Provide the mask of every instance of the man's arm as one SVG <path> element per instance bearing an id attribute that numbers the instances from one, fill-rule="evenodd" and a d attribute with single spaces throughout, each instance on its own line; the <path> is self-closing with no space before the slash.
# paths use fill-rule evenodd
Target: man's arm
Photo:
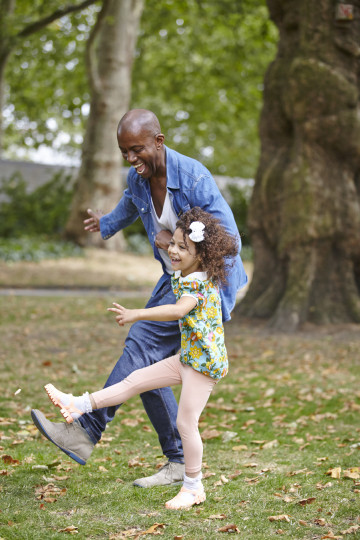
<path id="1" fill-rule="evenodd" d="M 114 302 L 113 305 L 116 307 L 108 308 L 108 310 L 117 314 L 116 319 L 117 323 L 122 326 L 127 323 L 132 323 L 140 320 L 159 321 L 169 321 L 178 320 L 182 318 L 196 306 L 197 302 L 195 298 L 191 296 L 183 296 L 174 304 L 169 304 L 150 308 L 134 309 L 128 309 L 121 305 Z"/>

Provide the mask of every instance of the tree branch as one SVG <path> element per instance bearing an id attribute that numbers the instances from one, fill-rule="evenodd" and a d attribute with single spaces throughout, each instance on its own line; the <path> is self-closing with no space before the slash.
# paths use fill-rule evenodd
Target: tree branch
<path id="1" fill-rule="evenodd" d="M 52 13 L 45 17 L 26 26 L 17 34 L 16 38 L 23 38 L 28 36 L 40 30 L 48 25 L 52 22 L 59 19 L 67 14 L 76 12 L 81 10 L 95 3 L 98 0 L 85 0 L 77 5 L 70 5 L 56 10 Z"/>
<path id="2" fill-rule="evenodd" d="M 88 75 L 89 81 L 90 86 L 93 91 L 99 93 L 101 90 L 101 84 L 98 72 L 98 66 L 96 56 L 95 48 L 95 44 L 96 38 L 99 32 L 108 9 L 110 1 L 108 0 L 103 0 L 103 5 L 100 12 L 98 14 L 97 19 L 89 35 L 86 46 L 85 57 L 86 67 Z"/>

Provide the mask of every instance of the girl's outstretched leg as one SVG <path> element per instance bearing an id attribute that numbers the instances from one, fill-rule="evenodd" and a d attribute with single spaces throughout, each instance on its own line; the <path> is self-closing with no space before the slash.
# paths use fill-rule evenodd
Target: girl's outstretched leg
<path id="1" fill-rule="evenodd" d="M 81 396 L 76 397 L 71 394 L 66 394 L 58 390 L 51 384 L 46 385 L 45 387 L 50 399 L 54 405 L 60 407 L 60 412 L 69 424 L 84 414 L 100 408 L 118 405 L 125 402 L 129 399 L 134 396 L 153 389 L 176 385 L 181 383 L 179 355 L 175 355 L 149 366 L 135 371 L 122 381 L 118 383 L 91 394 L 86 393 Z"/>

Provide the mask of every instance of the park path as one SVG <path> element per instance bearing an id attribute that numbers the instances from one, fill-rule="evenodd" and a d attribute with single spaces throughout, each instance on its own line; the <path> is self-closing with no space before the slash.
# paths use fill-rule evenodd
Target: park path
<path id="1" fill-rule="evenodd" d="M 6 297 L 13 296 L 44 297 L 95 297 L 102 297 L 115 296 L 123 298 L 140 298 L 149 297 L 152 291 L 151 289 L 127 290 L 100 288 L 73 288 L 69 289 L 63 288 L 0 288 L 0 296 Z M 237 300 L 240 300 L 245 294 L 247 287 L 244 288 L 237 293 Z"/>
<path id="2" fill-rule="evenodd" d="M 57 297 L 70 297 L 75 296 L 97 297 L 116 296 L 124 298 L 137 298 L 148 297 L 151 293 L 151 289 L 131 290 L 104 289 L 80 288 L 73 288 L 69 289 L 61 288 L 0 288 L 0 296 L 17 296 L 50 297 L 56 296 Z"/>

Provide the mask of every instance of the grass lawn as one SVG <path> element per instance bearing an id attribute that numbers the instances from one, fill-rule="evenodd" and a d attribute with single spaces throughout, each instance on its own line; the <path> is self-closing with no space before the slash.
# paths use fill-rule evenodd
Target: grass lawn
<path id="1" fill-rule="evenodd" d="M 41 436 L 31 422 L 30 408 L 40 408 L 49 418 L 61 421 L 60 413 L 50 404 L 42 386 L 51 381 L 63 390 L 75 393 L 101 388 L 122 349 L 127 329 L 119 329 L 106 309 L 115 298 L 10 297 L 0 297 L 1 328 L 0 457 L 0 539 L 36 539 L 63 538 L 65 534 L 76 534 L 79 539 L 151 538 L 155 534 L 167 539 L 221 539 L 232 533 L 246 540 L 268 539 L 274 535 L 291 539 L 360 538 L 360 388 L 359 379 L 360 335 L 358 327 L 312 328 L 292 336 L 273 335 L 260 326 L 244 323 L 227 325 L 225 329 L 231 366 L 230 374 L 217 386 L 201 418 L 200 428 L 204 441 L 204 483 L 207 495 L 206 503 L 186 511 L 175 512 L 164 509 L 164 502 L 176 494 L 179 487 L 164 487 L 148 490 L 132 487 L 133 479 L 152 473 L 165 462 L 155 433 L 142 407 L 140 398 L 134 398 L 120 409 L 85 467 L 78 465 Z M 128 307 L 143 306 L 144 299 L 123 301 Z"/>

